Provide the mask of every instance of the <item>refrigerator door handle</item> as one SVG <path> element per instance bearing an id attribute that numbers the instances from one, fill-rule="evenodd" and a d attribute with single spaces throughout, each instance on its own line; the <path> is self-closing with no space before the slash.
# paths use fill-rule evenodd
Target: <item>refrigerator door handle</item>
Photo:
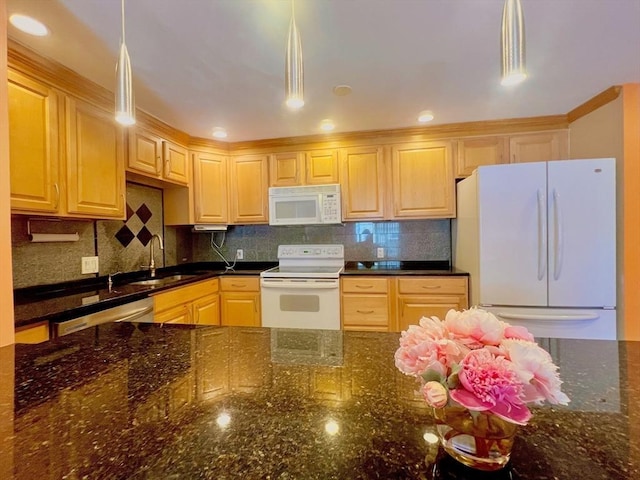
<path id="1" fill-rule="evenodd" d="M 496 316 L 497 316 L 503 319 L 516 320 L 552 321 L 584 321 L 597 319 L 601 316 L 596 313 L 566 314 L 526 314 L 510 313 L 496 312 Z"/>
<path id="2" fill-rule="evenodd" d="M 561 274 L 563 259 L 563 242 L 562 219 L 562 213 L 560 205 L 560 194 L 554 189 L 553 195 L 554 201 L 554 223 L 555 221 L 554 230 L 554 279 L 558 280 Z"/>
<path id="3" fill-rule="evenodd" d="M 545 277 L 547 264 L 547 221 L 545 213 L 546 213 L 546 203 L 545 194 L 539 189 L 537 190 L 538 210 L 538 280 L 542 280 Z"/>

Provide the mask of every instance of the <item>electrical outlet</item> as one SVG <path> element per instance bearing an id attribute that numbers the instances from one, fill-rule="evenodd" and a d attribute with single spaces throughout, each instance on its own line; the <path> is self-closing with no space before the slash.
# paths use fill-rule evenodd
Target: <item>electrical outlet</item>
<path id="1" fill-rule="evenodd" d="M 239 260 L 243 260 L 244 256 L 243 249 L 237 249 L 236 252 L 236 259 Z"/>
<path id="2" fill-rule="evenodd" d="M 90 274 L 99 272 L 99 256 L 92 256 L 90 257 L 82 257 L 81 270 L 81 274 Z"/>
<path id="3" fill-rule="evenodd" d="M 377 258 L 379 258 L 380 259 L 385 257 L 384 247 L 377 247 Z"/>

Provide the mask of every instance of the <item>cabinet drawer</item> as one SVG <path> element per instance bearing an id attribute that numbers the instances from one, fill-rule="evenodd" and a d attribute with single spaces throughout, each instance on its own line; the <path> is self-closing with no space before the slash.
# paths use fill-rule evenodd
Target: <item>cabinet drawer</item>
<path id="1" fill-rule="evenodd" d="M 342 298 L 343 326 L 347 329 L 351 326 L 362 326 L 381 327 L 380 330 L 387 331 L 389 316 L 388 299 L 386 295 L 372 295 L 362 296 L 344 295 Z"/>
<path id="2" fill-rule="evenodd" d="M 192 308 L 190 304 L 183 304 L 175 307 L 166 309 L 154 314 L 154 322 L 158 323 L 193 324 Z"/>
<path id="3" fill-rule="evenodd" d="M 467 295 L 467 277 L 447 277 L 433 276 L 435 277 L 405 278 L 398 279 L 398 294 L 452 294 Z"/>
<path id="4" fill-rule="evenodd" d="M 259 291 L 259 276 L 251 277 L 240 277 L 234 276 L 232 277 L 224 277 L 220 279 L 220 286 L 222 291 L 252 291 L 256 292 Z"/>
<path id="5" fill-rule="evenodd" d="M 376 278 L 360 277 L 348 278 L 344 277 L 342 280 L 342 291 L 346 293 L 388 293 L 388 282 L 386 278 Z"/>
<path id="6" fill-rule="evenodd" d="M 180 287 L 164 292 L 159 293 L 153 296 L 154 300 L 154 311 L 159 312 L 172 307 L 185 303 L 191 302 L 196 299 L 214 293 L 218 292 L 218 279 L 210 279 L 200 282 Z"/>

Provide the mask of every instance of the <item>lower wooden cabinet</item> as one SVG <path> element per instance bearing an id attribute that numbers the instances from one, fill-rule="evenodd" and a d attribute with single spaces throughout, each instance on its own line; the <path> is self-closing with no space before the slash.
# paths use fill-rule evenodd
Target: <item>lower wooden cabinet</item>
<path id="1" fill-rule="evenodd" d="M 389 285 L 392 280 L 386 277 L 378 277 L 374 278 L 366 277 L 344 277 L 341 281 L 342 301 L 341 305 L 342 315 L 342 326 L 344 330 L 377 331 L 389 331 L 390 319 L 390 306 Z"/>
<path id="2" fill-rule="evenodd" d="M 216 278 L 161 292 L 153 296 L 154 302 L 154 322 L 161 323 L 199 324 L 212 325 L 220 325 L 218 290 L 219 286 L 218 279 Z"/>
<path id="3" fill-rule="evenodd" d="M 50 334 L 49 321 L 41 322 L 35 324 L 15 329 L 15 343 L 23 343 L 32 344 L 41 343 L 50 340 Z"/>
<path id="4" fill-rule="evenodd" d="M 450 309 L 460 310 L 468 308 L 468 278 L 464 276 L 447 277 L 441 276 L 434 276 L 430 277 L 421 277 L 401 278 L 397 279 L 397 318 L 396 331 L 407 330 L 409 325 L 418 324 L 420 319 L 424 316 L 436 316 L 443 320 Z"/>
<path id="5" fill-rule="evenodd" d="M 261 307 L 259 277 L 255 276 L 239 277 L 241 276 L 232 276 L 220 278 L 221 300 L 221 324 L 231 326 L 261 326 Z"/>

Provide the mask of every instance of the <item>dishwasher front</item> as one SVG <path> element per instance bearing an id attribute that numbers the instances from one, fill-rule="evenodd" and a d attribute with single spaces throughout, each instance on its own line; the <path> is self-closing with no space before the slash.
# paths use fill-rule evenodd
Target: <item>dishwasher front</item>
<path id="1" fill-rule="evenodd" d="M 153 298 L 145 298 L 143 299 L 96 312 L 91 314 L 52 324 L 52 333 L 54 338 L 66 335 L 94 326 L 106 323 L 117 322 L 153 322 Z"/>

